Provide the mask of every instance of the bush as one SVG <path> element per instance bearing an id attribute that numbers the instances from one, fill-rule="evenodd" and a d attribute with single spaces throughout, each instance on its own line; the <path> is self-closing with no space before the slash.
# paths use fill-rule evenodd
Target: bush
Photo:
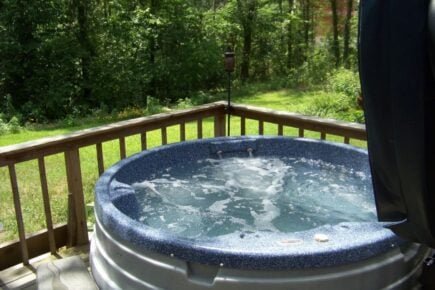
<path id="1" fill-rule="evenodd" d="M 324 94 L 314 97 L 309 104 L 305 108 L 302 113 L 309 115 L 327 118 L 331 118 L 336 119 L 343 120 L 351 122 L 364 123 L 364 115 L 363 111 L 355 107 L 355 102 L 343 93 L 331 93 L 327 94 Z"/>
<path id="2" fill-rule="evenodd" d="M 332 118 L 336 117 L 338 113 L 347 111 L 348 107 L 346 101 L 343 101 L 347 98 L 343 95 L 339 95 L 330 94 L 324 95 L 317 96 L 312 99 L 310 103 L 305 109 L 302 113 L 309 115 Z"/>
<path id="3" fill-rule="evenodd" d="M 183 99 L 179 99 L 177 102 L 177 108 L 180 109 L 184 109 L 189 108 L 193 106 L 192 100 L 189 98 L 185 98 Z"/>
<path id="4" fill-rule="evenodd" d="M 10 122 L 6 122 L 3 120 L 4 116 L 2 116 L 4 115 L 0 116 L 0 135 L 3 135 L 9 133 L 19 133 L 22 129 L 22 127 L 20 125 L 19 118 L 15 116 L 12 117 L 9 121 Z"/>
<path id="5" fill-rule="evenodd" d="M 147 104 L 146 113 L 150 115 L 159 113 L 161 112 L 163 107 L 162 106 L 157 98 L 155 98 L 148 96 L 147 99 Z"/>
<path id="6" fill-rule="evenodd" d="M 344 95 L 347 99 L 348 105 L 352 107 L 356 108 L 357 104 L 357 99 L 361 92 L 359 76 L 358 73 L 353 72 L 353 71 L 342 68 L 337 70 L 336 70 L 328 77 L 327 88 L 328 91 Z"/>
<path id="7" fill-rule="evenodd" d="M 331 57 L 327 50 L 323 47 L 318 47 L 308 54 L 307 59 L 302 65 L 296 68 L 291 69 L 288 75 L 288 85 L 292 87 L 307 88 L 315 88 L 323 85 L 327 78 L 329 71 L 331 71 L 333 62 L 331 61 Z"/>
<path id="8" fill-rule="evenodd" d="M 10 134 L 11 133 L 19 133 L 21 131 L 22 127 L 20 125 L 19 119 L 15 116 L 11 118 L 8 124 Z"/>
<path id="9" fill-rule="evenodd" d="M 3 121 L 4 120 L 0 118 L 0 136 L 5 134 L 8 133 L 9 130 L 8 125 L 8 124 Z"/>

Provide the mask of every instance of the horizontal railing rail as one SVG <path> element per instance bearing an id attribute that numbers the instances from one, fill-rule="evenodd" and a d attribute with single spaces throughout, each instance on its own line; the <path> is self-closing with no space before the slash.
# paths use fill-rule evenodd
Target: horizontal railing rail
<path id="1" fill-rule="evenodd" d="M 250 106 L 233 104 L 230 111 L 231 115 L 239 116 L 241 119 L 240 124 L 240 135 L 246 135 L 246 119 L 258 120 L 258 129 L 259 135 L 262 135 L 264 131 L 264 123 L 266 122 L 278 125 L 277 126 L 277 135 L 283 135 L 283 127 L 287 126 L 299 129 L 298 137 L 304 137 L 305 130 L 314 131 L 320 133 L 320 139 L 326 139 L 327 134 L 329 134 L 343 137 L 343 143 L 349 143 L 350 139 L 363 140 L 363 141 L 367 140 L 365 126 L 361 124 L 309 116 L 293 113 L 261 108 Z"/>
<path id="2" fill-rule="evenodd" d="M 276 135 L 284 135 L 284 128 L 288 126 L 299 130 L 297 136 L 303 137 L 305 130 L 318 132 L 323 140 L 329 134 L 343 137 L 343 143 L 349 143 L 351 139 L 366 140 L 365 126 L 358 124 L 305 116 L 297 114 L 234 104 L 228 109 L 223 101 L 188 109 L 165 113 L 124 121 L 54 137 L 46 138 L 15 145 L 0 147 L 0 167 L 7 167 L 9 174 L 9 179 L 13 204 L 17 226 L 18 240 L 0 244 L 0 270 L 19 263 L 28 264 L 30 258 L 49 252 L 54 253 L 61 247 L 83 245 L 89 243 L 82 174 L 80 159 L 80 149 L 89 146 L 95 146 L 96 160 L 98 175 L 102 174 L 105 169 L 103 142 L 118 140 L 119 159 L 127 158 L 127 147 L 126 138 L 135 135 L 139 135 L 140 149 L 145 151 L 148 147 L 147 140 L 147 132 L 159 129 L 161 138 L 160 145 L 168 144 L 168 127 L 178 126 L 179 135 L 177 140 L 182 141 L 186 140 L 186 123 L 196 123 L 196 139 L 203 139 L 203 120 L 209 118 L 213 120 L 213 137 L 225 136 L 225 125 L 227 112 L 241 120 L 234 125 L 240 124 L 240 135 L 246 135 L 246 125 L 249 120 L 258 121 L 257 135 L 264 135 L 265 122 L 277 125 Z M 18 163 L 36 160 L 41 191 L 46 228 L 36 233 L 26 233 L 21 204 L 20 188 L 15 167 Z M 60 153 L 64 155 L 68 202 L 67 222 L 63 224 L 53 225 L 50 201 L 49 183 L 47 178 L 45 157 Z"/>

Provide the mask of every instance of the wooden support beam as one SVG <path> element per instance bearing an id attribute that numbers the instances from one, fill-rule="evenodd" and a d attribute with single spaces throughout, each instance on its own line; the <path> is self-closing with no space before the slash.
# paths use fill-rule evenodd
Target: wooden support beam
<path id="1" fill-rule="evenodd" d="M 57 249 L 56 244 L 53 227 L 51 210 L 50 201 L 47 182 L 46 172 L 44 158 L 42 157 L 38 159 L 38 163 L 40 176 L 41 188 L 43 199 L 44 210 L 45 214 L 49 245 L 51 254 L 55 254 Z"/>
<path id="2" fill-rule="evenodd" d="M 102 143 L 97 143 L 96 146 L 97 156 L 97 160 L 99 176 L 101 176 L 104 172 L 105 168 L 104 167 L 104 156 L 103 152 Z"/>
<path id="3" fill-rule="evenodd" d="M 321 140 L 326 140 L 326 133 L 325 132 L 321 132 L 320 137 Z"/>
<path id="4" fill-rule="evenodd" d="M 219 137 L 227 135 L 226 134 L 226 130 L 225 125 L 226 125 L 225 120 L 226 120 L 225 115 L 224 113 L 216 113 L 214 117 L 214 133 L 215 137 Z"/>
<path id="5" fill-rule="evenodd" d="M 166 145 L 167 143 L 167 127 L 162 127 L 161 130 L 161 141 L 162 145 Z"/>
<path id="6" fill-rule="evenodd" d="M 181 124 L 180 122 L 180 140 L 181 142 L 186 140 L 185 124 L 183 121 Z"/>
<path id="7" fill-rule="evenodd" d="M 197 120 L 197 139 L 202 139 L 203 137 L 203 126 L 202 119 L 198 119 L 200 120 Z"/>
<path id="8" fill-rule="evenodd" d="M 245 117 L 241 117 L 241 136 L 245 136 L 246 134 L 246 119 Z"/>
<path id="9" fill-rule="evenodd" d="M 25 235 L 25 231 L 22 213 L 22 211 L 17 181 L 15 167 L 14 165 L 8 165 L 13 197 L 14 206 L 15 210 L 17 224 L 20 243 L 21 253 L 21 258 L 24 265 L 29 265 L 29 260 L 28 249 Z"/>
<path id="10" fill-rule="evenodd" d="M 144 132 L 140 134 L 141 138 L 141 147 L 142 151 L 147 150 L 147 134 L 148 133 Z"/>
<path id="11" fill-rule="evenodd" d="M 283 136 L 283 125 L 282 124 L 278 124 L 278 136 Z"/>
<path id="12" fill-rule="evenodd" d="M 126 157 L 126 146 L 125 137 L 120 137 L 119 140 L 120 159 L 125 159 Z"/>
<path id="13" fill-rule="evenodd" d="M 264 123 L 261 119 L 259 122 L 258 131 L 259 129 L 259 135 L 264 135 Z"/>
<path id="14" fill-rule="evenodd" d="M 80 161 L 79 150 L 77 149 L 72 149 L 65 152 L 65 159 L 68 188 L 68 246 L 77 246 L 84 245 L 89 243 L 85 206 L 82 181 Z"/>

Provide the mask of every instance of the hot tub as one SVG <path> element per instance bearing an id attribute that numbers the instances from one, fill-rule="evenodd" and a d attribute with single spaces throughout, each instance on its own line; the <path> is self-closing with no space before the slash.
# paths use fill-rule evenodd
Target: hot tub
<path id="1" fill-rule="evenodd" d="M 366 151 L 347 145 L 298 138 L 276 137 L 235 137 L 191 141 L 168 145 L 142 152 L 118 163 L 103 174 L 97 183 L 95 203 L 96 223 L 90 252 L 92 274 L 101 289 L 279 289 L 412 289 L 417 283 L 416 279 L 428 250 L 424 247 L 401 240 L 382 224 L 377 222 L 371 187 L 370 170 Z M 225 167 L 227 162 L 245 164 L 243 168 L 230 171 Z M 303 171 L 298 175 L 293 174 L 293 166 L 297 163 L 302 164 Z M 216 172 L 217 178 L 211 183 L 202 179 Z M 348 174 L 358 185 L 350 184 L 343 189 Z M 299 188 L 295 191 L 282 191 L 290 183 Z M 200 189 L 199 194 L 185 189 L 188 184 Z M 295 213 L 302 202 L 309 206 L 301 212 Z M 314 190 L 309 185 L 319 179 L 321 185 Z M 308 181 L 301 182 L 298 178 L 308 174 Z M 326 174 L 333 180 L 322 184 Z M 204 208 L 194 209 L 194 203 L 200 203 Z M 225 166 L 215 170 L 214 164 Z M 192 175 L 190 181 L 185 180 L 186 175 Z M 261 158 L 270 158 L 264 163 Z"/>

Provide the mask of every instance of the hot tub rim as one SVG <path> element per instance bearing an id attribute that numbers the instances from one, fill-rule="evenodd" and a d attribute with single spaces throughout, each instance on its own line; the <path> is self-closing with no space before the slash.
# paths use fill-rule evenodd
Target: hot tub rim
<path id="1" fill-rule="evenodd" d="M 120 161 L 108 169 L 99 179 L 95 188 L 95 210 L 97 222 L 100 227 L 109 232 L 121 241 L 127 242 L 138 249 L 151 250 L 162 254 L 192 262 L 210 265 L 224 265 L 231 268 L 263 270 L 267 269 L 276 270 L 314 268 L 319 268 L 343 265 L 364 260 L 386 252 L 391 249 L 408 243 L 386 228 L 384 228 L 385 224 L 377 222 L 360 223 L 361 228 L 355 227 L 347 235 L 354 238 L 343 248 L 343 244 L 333 247 L 325 248 L 323 244 L 316 244 L 312 251 L 298 252 L 289 247 L 287 253 L 265 253 L 253 251 L 234 251 L 230 249 L 214 248 L 208 245 L 201 245 L 201 240 L 194 240 L 177 236 L 173 234 L 157 230 L 139 223 L 122 212 L 113 204 L 113 200 L 110 196 L 111 190 L 110 186 L 117 172 L 127 164 L 150 154 L 173 147 L 183 146 L 200 142 L 251 140 L 268 139 L 289 139 L 299 142 L 320 143 L 338 148 L 355 151 L 367 156 L 367 151 L 351 145 L 335 143 L 327 141 L 301 138 L 266 136 L 243 136 L 241 137 L 222 137 L 188 141 L 160 146 L 146 151 L 140 152 Z M 361 229 L 366 234 L 365 238 L 371 242 L 360 242 L 354 237 L 361 237 Z M 301 233 L 311 233 L 312 229 Z"/>

